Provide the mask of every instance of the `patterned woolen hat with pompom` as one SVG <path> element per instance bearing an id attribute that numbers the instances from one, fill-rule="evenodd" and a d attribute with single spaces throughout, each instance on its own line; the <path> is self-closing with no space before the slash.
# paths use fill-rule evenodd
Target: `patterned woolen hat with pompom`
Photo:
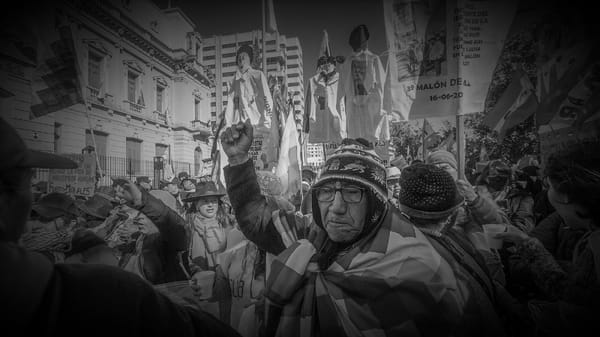
<path id="1" fill-rule="evenodd" d="M 366 188 L 368 204 L 368 209 L 365 220 L 366 221 L 363 231 L 359 237 L 372 230 L 382 214 L 386 211 L 388 197 L 386 175 L 386 169 L 381 159 L 370 146 L 363 146 L 364 144 L 360 142 L 352 140 L 347 140 L 347 142 L 334 151 L 328 158 L 317 180 L 313 186 L 313 191 L 320 187 L 329 182 L 342 181 L 360 186 Z M 319 205 L 314 192 L 312 194 L 312 202 L 314 214 L 320 214 Z M 315 221 L 318 226 L 323 227 L 320 216 L 315 216 Z"/>
<path id="2" fill-rule="evenodd" d="M 425 219 L 440 219 L 448 216 L 463 203 L 463 199 L 458 192 L 454 181 L 451 175 L 444 170 L 433 165 L 418 163 L 405 168 L 401 173 L 400 184 L 401 189 L 399 197 L 400 209 L 410 217 Z"/>

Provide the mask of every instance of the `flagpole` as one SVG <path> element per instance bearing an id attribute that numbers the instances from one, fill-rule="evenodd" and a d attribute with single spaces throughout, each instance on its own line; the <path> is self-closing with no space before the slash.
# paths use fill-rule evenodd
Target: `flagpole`
<path id="1" fill-rule="evenodd" d="M 266 48 L 266 0 L 262 0 L 262 65 L 265 76 L 268 76 L 267 71 Z"/>

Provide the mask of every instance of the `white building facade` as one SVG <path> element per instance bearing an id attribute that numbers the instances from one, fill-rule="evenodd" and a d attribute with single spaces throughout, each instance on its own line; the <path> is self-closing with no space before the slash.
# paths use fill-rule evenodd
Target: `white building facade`
<path id="1" fill-rule="evenodd" d="M 212 73 L 202 64 L 203 40 L 190 19 L 178 8 L 161 9 L 149 0 L 125 1 L 111 0 L 102 2 L 80 1 L 76 7 L 72 1 L 57 2 L 74 26 L 74 40 L 79 60 L 86 104 L 79 104 L 33 119 L 30 115 L 30 80 L 36 63 L 8 47 L 0 53 L 2 88 L 12 94 L 2 100 L 2 116 L 15 126 L 30 148 L 65 154 L 80 153 L 84 147 L 94 144 L 101 166 L 107 175 L 153 176 L 153 157 L 161 156 L 173 164 L 175 173 L 185 171 L 195 176 L 210 173 L 211 123 L 211 95 L 214 85 Z M 111 182 L 105 178 L 100 184 Z"/>

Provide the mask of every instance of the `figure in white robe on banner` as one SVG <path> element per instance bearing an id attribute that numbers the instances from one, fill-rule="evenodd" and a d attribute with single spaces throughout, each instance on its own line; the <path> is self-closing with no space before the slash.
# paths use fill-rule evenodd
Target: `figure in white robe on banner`
<path id="1" fill-rule="evenodd" d="M 253 126 L 263 127 L 269 130 L 271 123 L 271 114 L 273 103 L 272 97 L 267 83 L 267 79 L 263 72 L 252 68 L 251 66 L 253 59 L 253 48 L 247 44 L 239 48 L 237 52 L 237 60 L 238 68 L 230 86 L 225 114 L 226 122 L 226 126 L 232 125 L 240 121 L 244 121 L 249 118 Z"/>
<path id="2" fill-rule="evenodd" d="M 341 143 L 341 140 L 347 137 L 346 124 L 346 115 L 344 110 L 344 106 L 339 104 L 338 96 L 338 92 L 340 76 L 336 68 L 337 63 L 344 63 L 344 57 L 333 57 L 328 43 L 327 33 L 325 30 L 321 51 L 322 56 L 318 60 L 317 67 L 318 73 L 309 79 L 305 104 L 306 110 L 305 115 L 308 120 L 304 122 L 309 128 L 304 130 L 309 133 L 309 142 L 313 143 L 332 142 Z"/>
<path id="3" fill-rule="evenodd" d="M 354 52 L 345 64 L 341 72 L 341 81 L 339 97 L 345 97 L 345 103 L 348 138 L 364 138 L 370 141 L 375 141 L 381 138 L 377 133 L 377 128 L 385 114 L 383 110 L 383 91 L 385 79 L 385 71 L 379 57 L 368 50 L 369 31 L 365 25 L 359 25 L 351 32 L 349 43 Z"/>

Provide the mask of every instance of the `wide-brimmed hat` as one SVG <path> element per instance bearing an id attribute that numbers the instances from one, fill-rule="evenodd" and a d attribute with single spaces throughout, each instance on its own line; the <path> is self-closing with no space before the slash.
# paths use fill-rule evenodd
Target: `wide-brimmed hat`
<path id="1" fill-rule="evenodd" d="M 208 197 L 212 196 L 221 197 L 227 194 L 212 181 L 207 181 L 205 182 L 201 182 L 196 185 L 195 192 L 189 192 L 186 196 L 181 199 L 187 202 L 197 200 L 204 197 Z"/>
<path id="2" fill-rule="evenodd" d="M 110 215 L 110 211 L 115 207 L 109 200 L 102 196 L 95 193 L 94 195 L 85 201 L 81 200 L 76 200 L 75 203 L 78 208 L 86 214 L 102 219 L 106 219 Z"/>
<path id="3" fill-rule="evenodd" d="M 0 117 L 0 144 L 3 144 L 0 148 L 0 156 L 2 159 L 0 162 L 0 172 L 12 168 L 39 168 L 62 169 L 74 169 L 78 167 L 77 163 L 70 159 L 50 153 L 32 150 L 28 149 L 23 140 L 12 126 L 4 119 Z"/>
<path id="4" fill-rule="evenodd" d="M 464 201 L 463 197 L 459 194 L 454 180 L 448 172 L 431 164 L 418 163 L 407 167 L 402 171 L 400 181 L 400 191 L 399 196 L 400 210 L 410 217 L 418 219 L 435 220 L 442 219 L 452 214 Z"/>
<path id="5" fill-rule="evenodd" d="M 73 215 L 77 215 L 77 208 L 75 204 L 75 200 L 69 196 L 63 193 L 53 192 L 41 197 L 39 201 L 32 205 L 32 211 L 43 217 L 48 219 L 52 219 L 69 214 Z"/>

